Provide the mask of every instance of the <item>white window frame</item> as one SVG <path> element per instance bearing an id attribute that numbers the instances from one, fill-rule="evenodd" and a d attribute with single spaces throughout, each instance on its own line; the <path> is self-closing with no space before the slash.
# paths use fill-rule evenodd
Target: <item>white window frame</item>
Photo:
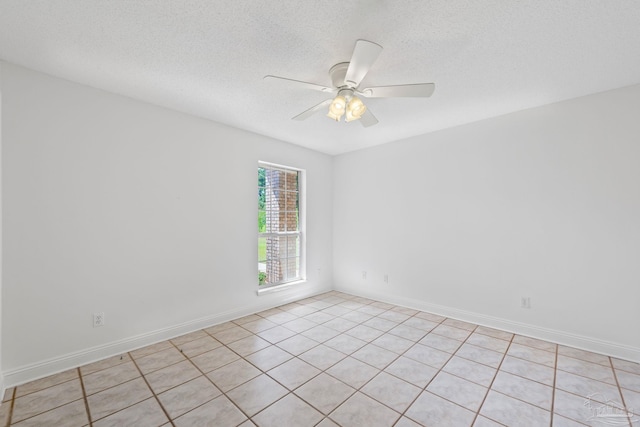
<path id="1" fill-rule="evenodd" d="M 264 285 L 258 285 L 258 294 L 280 290 L 295 284 L 306 282 L 306 170 L 299 168 L 270 162 L 258 161 L 258 168 L 264 168 L 273 169 L 291 172 L 292 171 L 298 173 L 298 231 L 290 231 L 263 233 L 257 232 L 257 243 L 261 237 L 278 236 L 299 235 L 299 249 L 300 253 L 299 260 L 299 273 L 297 278 L 287 281 Z M 257 213 L 260 206 L 256 206 Z"/>

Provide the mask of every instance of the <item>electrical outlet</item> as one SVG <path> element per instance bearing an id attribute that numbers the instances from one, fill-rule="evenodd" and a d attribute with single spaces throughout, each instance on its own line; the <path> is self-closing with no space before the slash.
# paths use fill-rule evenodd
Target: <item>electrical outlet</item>
<path id="1" fill-rule="evenodd" d="M 104 312 L 97 312 L 93 314 L 93 327 L 97 327 L 104 326 L 105 324 L 105 316 Z"/>
<path id="2" fill-rule="evenodd" d="M 521 308 L 530 309 L 531 309 L 531 301 L 530 297 L 522 297 L 521 300 Z"/>
<path id="3" fill-rule="evenodd" d="M 388 284 L 389 283 L 389 279 L 388 274 L 385 274 L 384 276 L 384 280 L 385 284 Z"/>
<path id="4" fill-rule="evenodd" d="M 365 280 L 367 279 L 367 273 L 366 271 L 362 271 L 362 279 Z"/>

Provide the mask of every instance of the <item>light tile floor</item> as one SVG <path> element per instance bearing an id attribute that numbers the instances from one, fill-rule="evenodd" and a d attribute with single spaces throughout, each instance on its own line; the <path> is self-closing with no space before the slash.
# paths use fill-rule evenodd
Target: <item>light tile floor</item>
<path id="1" fill-rule="evenodd" d="M 0 426 L 199 426 L 360 427 L 393 426 L 542 426 L 619 425 L 640 426 L 640 387 L 640 365 L 626 361 L 413 310 L 333 291 L 192 333 L 7 390 L 0 406 Z"/>

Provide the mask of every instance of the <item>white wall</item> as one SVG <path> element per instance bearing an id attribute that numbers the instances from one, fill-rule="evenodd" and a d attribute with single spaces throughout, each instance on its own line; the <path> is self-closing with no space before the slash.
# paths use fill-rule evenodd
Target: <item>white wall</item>
<path id="1" fill-rule="evenodd" d="M 2 145 L 4 256 L 2 315 L 2 369 L 10 385 L 131 348 L 331 288 L 332 158 L 306 149 L 90 88 L 3 63 L 2 90 Z M 307 170 L 307 247 L 308 283 L 281 292 L 257 296 L 257 164 L 259 160 L 298 167 Z M 92 328 L 92 312 L 105 311 L 106 326 Z"/>
<path id="2" fill-rule="evenodd" d="M 640 129 L 640 86 L 634 86 L 509 115 L 336 157 L 334 164 L 334 282 L 336 288 L 424 309 L 640 361 Z M 530 296 L 532 309 L 520 309 L 521 296 Z M 382 280 L 385 273 L 389 275 L 388 285 Z M 362 271 L 367 271 L 367 280 L 362 280 Z"/>

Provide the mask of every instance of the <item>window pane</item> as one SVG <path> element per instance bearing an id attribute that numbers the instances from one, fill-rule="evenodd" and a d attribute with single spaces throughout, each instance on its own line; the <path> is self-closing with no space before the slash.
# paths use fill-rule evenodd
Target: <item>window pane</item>
<path id="1" fill-rule="evenodd" d="M 286 231 L 298 231 L 298 213 L 295 211 L 291 212 L 287 212 L 286 215 Z"/>
<path id="2" fill-rule="evenodd" d="M 258 213 L 258 231 L 259 233 L 263 233 L 267 231 L 266 224 L 266 212 L 263 210 L 259 210 Z"/>
<path id="3" fill-rule="evenodd" d="M 287 279 L 291 280 L 295 279 L 299 277 L 299 258 L 289 258 L 287 261 Z"/>
<path id="4" fill-rule="evenodd" d="M 268 284 L 266 270 L 267 272 L 266 262 L 259 262 L 258 265 L 258 277 L 259 285 L 263 285 Z"/>
<path id="5" fill-rule="evenodd" d="M 281 203 L 279 202 L 282 193 L 279 189 L 270 187 L 266 187 L 265 192 L 265 201 L 266 205 L 265 209 L 268 210 L 279 211 Z"/>
<path id="6" fill-rule="evenodd" d="M 265 211 L 265 232 L 269 233 L 274 232 L 278 230 L 278 221 L 276 216 L 275 219 L 271 211 Z"/>
<path id="7" fill-rule="evenodd" d="M 258 262 L 261 263 L 265 263 L 265 267 L 266 266 L 267 256 L 267 238 L 265 237 L 259 237 L 258 240 Z"/>
<path id="8" fill-rule="evenodd" d="M 285 202 L 285 192 L 279 190 L 267 187 L 266 192 L 266 220 L 268 232 L 286 231 Z"/>
<path id="9" fill-rule="evenodd" d="M 289 211 L 295 211 L 298 209 L 297 202 L 297 198 L 298 192 L 286 191 L 285 194 L 286 210 Z"/>
<path id="10" fill-rule="evenodd" d="M 292 257 L 299 256 L 299 236 L 288 236 L 287 239 L 287 257 Z"/>
<path id="11" fill-rule="evenodd" d="M 258 190 L 258 209 L 260 210 L 264 210 L 265 208 L 265 204 L 266 200 L 265 195 L 265 188 L 263 187 L 259 187 Z"/>
<path id="12" fill-rule="evenodd" d="M 280 188 L 285 188 L 285 178 L 286 172 L 281 170 L 275 169 L 270 169 L 266 168 L 265 177 L 265 183 L 267 187 Z"/>
<path id="13" fill-rule="evenodd" d="M 280 283 L 283 279 L 283 268 L 281 260 L 281 253 L 286 251 L 286 241 L 284 238 L 276 237 L 266 237 L 266 271 L 268 283 Z"/>
<path id="14" fill-rule="evenodd" d="M 286 189 L 289 191 L 298 191 L 298 173 L 293 171 L 289 171 L 286 175 Z"/>

